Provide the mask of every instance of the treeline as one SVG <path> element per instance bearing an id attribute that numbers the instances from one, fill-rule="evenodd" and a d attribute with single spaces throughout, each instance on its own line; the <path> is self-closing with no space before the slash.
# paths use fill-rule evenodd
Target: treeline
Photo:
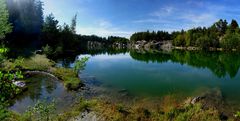
<path id="1" fill-rule="evenodd" d="M 43 7 L 44 3 L 39 0 L 20 0 L 22 1 L 14 0 L 0 0 L 1 4 L 0 10 L 1 14 L 0 19 L 0 37 L 1 43 L 6 45 L 12 48 L 37 48 L 41 50 L 42 46 L 44 51 L 48 51 L 47 53 L 57 54 L 62 53 L 65 51 L 73 50 L 77 51 L 85 49 L 88 41 L 95 41 L 106 44 L 112 44 L 118 42 L 123 43 L 127 43 L 128 39 L 120 37 L 116 37 L 112 36 L 106 38 L 104 37 L 99 37 L 94 35 L 88 36 L 84 35 L 80 35 L 76 33 L 77 19 L 77 15 L 74 15 L 70 24 L 69 25 L 65 23 L 63 25 L 59 25 L 59 21 L 55 18 L 53 14 L 47 15 L 44 19 L 43 12 Z"/>
<path id="2" fill-rule="evenodd" d="M 173 46 L 188 47 L 198 47 L 202 49 L 208 49 L 212 48 L 214 49 L 218 48 L 222 48 L 226 50 L 236 49 L 240 49 L 240 31 L 239 26 L 236 20 L 232 20 L 230 24 L 225 20 L 220 19 L 220 20 L 216 22 L 211 26 L 207 28 L 208 27 L 199 27 L 195 28 L 185 31 L 183 30 L 179 31 L 175 31 L 171 33 L 169 33 L 165 31 L 161 31 L 155 32 L 156 31 L 151 32 L 147 31 L 148 32 L 138 32 L 133 34 L 130 39 L 133 42 L 145 40 L 146 41 L 164 41 L 171 40 L 173 45 Z"/>
<path id="3" fill-rule="evenodd" d="M 160 31 L 154 32 L 156 31 L 151 32 L 147 31 L 148 32 L 138 32 L 133 34 L 130 38 L 130 40 L 134 42 L 143 40 L 148 41 L 154 41 L 152 40 L 160 41 L 171 40 L 172 38 L 172 36 L 169 32 L 165 31 Z"/>
<path id="4" fill-rule="evenodd" d="M 232 49 L 240 49 L 240 31 L 239 26 L 236 20 L 232 20 L 230 24 L 225 20 L 220 19 L 219 21 L 215 23 L 211 26 L 207 28 L 205 27 L 200 27 L 191 29 L 187 31 L 181 31 L 173 40 L 173 45 L 176 46 L 181 46 L 185 47 L 192 46 L 199 47 L 205 49 L 209 49 L 209 47 L 215 48 Z"/>
<path id="5" fill-rule="evenodd" d="M 97 42 L 101 43 L 105 45 L 110 45 L 117 42 L 123 43 L 127 43 L 128 41 L 128 39 L 120 37 L 110 36 L 107 38 L 103 37 L 99 37 L 95 35 L 91 35 L 89 36 L 76 34 L 76 27 L 77 19 L 77 15 L 75 15 L 72 19 L 71 25 L 64 24 L 62 25 L 57 24 L 59 23 L 52 14 L 51 14 L 46 17 L 43 25 L 42 34 L 41 38 L 43 42 L 42 45 L 44 46 L 43 50 L 45 51 L 49 51 L 46 53 L 60 54 L 64 52 L 65 51 L 83 51 L 83 52 L 87 50 L 87 46 L 88 42 Z"/>

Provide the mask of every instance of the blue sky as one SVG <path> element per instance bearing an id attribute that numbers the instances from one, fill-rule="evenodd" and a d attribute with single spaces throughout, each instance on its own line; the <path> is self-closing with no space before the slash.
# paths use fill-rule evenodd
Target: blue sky
<path id="1" fill-rule="evenodd" d="M 99 36 L 103 36 L 105 37 L 111 35 L 119 36 L 128 37 L 134 32 L 150 30 L 165 30 L 170 32 L 176 30 L 187 29 L 200 26 L 209 26 L 221 18 L 226 19 L 230 22 L 231 18 L 232 19 L 240 20 L 240 0 L 42 0 L 44 3 L 44 13 L 45 15 L 53 13 L 62 25 L 65 21 L 68 25 L 76 12 L 78 15 L 77 33 L 86 35 L 90 35 L 94 34 Z"/>

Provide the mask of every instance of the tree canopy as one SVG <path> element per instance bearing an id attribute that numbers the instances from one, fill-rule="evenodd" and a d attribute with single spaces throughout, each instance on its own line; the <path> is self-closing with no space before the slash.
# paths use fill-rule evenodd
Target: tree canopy
<path id="1" fill-rule="evenodd" d="M 4 36 L 12 31 L 12 27 L 8 20 L 9 18 L 9 16 L 6 5 L 6 1 L 4 0 L 0 0 L 0 40 L 6 37 Z"/>

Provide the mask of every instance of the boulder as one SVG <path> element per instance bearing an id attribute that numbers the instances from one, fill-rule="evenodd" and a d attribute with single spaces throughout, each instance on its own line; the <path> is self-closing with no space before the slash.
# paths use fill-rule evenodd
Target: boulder
<path id="1" fill-rule="evenodd" d="M 15 81 L 12 83 L 18 87 L 23 88 L 26 86 L 26 83 L 22 81 Z"/>

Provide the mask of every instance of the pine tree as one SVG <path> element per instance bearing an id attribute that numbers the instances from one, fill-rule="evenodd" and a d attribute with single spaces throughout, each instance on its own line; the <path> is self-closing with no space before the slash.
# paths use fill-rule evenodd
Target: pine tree
<path id="1" fill-rule="evenodd" d="M 0 0 L 0 39 L 4 39 L 6 34 L 10 33 L 12 31 L 12 27 L 10 23 L 8 21 L 9 16 L 6 6 L 6 1 L 4 0 Z"/>
<path id="2" fill-rule="evenodd" d="M 76 13 L 72 20 L 71 26 L 71 30 L 73 34 L 76 34 L 76 29 L 77 19 L 77 15 Z"/>

